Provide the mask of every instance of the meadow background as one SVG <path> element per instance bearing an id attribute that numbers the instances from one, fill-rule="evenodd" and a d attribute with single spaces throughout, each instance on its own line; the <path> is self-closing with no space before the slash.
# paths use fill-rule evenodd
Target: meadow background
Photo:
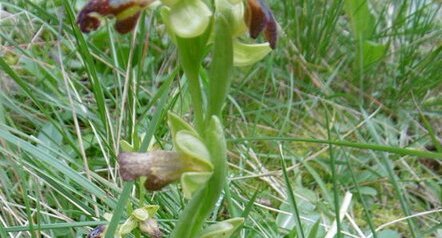
<path id="1" fill-rule="evenodd" d="M 333 0 L 267 0 L 280 26 L 280 36 L 277 48 L 261 62 L 251 67 L 236 69 L 231 92 L 224 110 L 229 152 L 229 177 L 228 188 L 216 208 L 210 220 L 220 220 L 233 216 L 245 216 L 246 222 L 236 237 L 325 237 L 340 208 L 342 237 L 442 237 L 441 176 L 442 144 L 442 23 L 441 0 Z M 146 10 L 134 34 L 118 35 L 112 27 L 112 19 L 98 31 L 86 35 L 79 32 L 74 18 L 86 1 L 40 0 L 0 0 L 0 237 L 84 237 L 95 225 L 107 223 L 102 215 L 113 212 L 122 184 L 115 165 L 121 139 L 128 139 L 134 134 L 153 133 L 157 148 L 170 148 L 171 140 L 166 121 L 166 111 L 171 110 L 192 119 L 186 81 L 177 65 L 176 48 L 167 36 L 157 10 Z M 142 194 L 146 203 L 160 205 L 158 219 L 165 235 L 171 230 L 185 202 L 175 183 L 159 192 Z M 135 208 L 139 206 L 139 192 L 132 196 L 130 204 Z M 294 226 L 298 216 L 302 224 L 302 235 Z"/>

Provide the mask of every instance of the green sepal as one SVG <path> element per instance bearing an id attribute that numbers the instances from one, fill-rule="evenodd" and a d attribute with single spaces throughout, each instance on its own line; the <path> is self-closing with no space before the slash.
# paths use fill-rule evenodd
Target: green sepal
<path id="1" fill-rule="evenodd" d="M 201 238 L 228 238 L 243 224 L 244 220 L 244 218 L 231 218 L 233 219 L 226 220 L 209 226 L 205 229 L 200 237 Z"/>
<path id="2" fill-rule="evenodd" d="M 122 152 L 135 152 L 135 150 L 133 146 L 128 142 L 125 140 L 121 140 L 120 143 L 120 147 Z"/>
<path id="3" fill-rule="evenodd" d="M 138 221 L 132 216 L 131 216 L 119 227 L 118 234 L 119 235 L 123 235 L 128 234 L 133 230 L 138 227 Z"/>
<path id="4" fill-rule="evenodd" d="M 171 26 L 170 19 L 170 8 L 165 6 L 162 6 L 160 10 L 160 15 L 165 26 L 167 32 L 171 40 L 174 44 L 177 44 L 176 36 Z"/>
<path id="5" fill-rule="evenodd" d="M 132 137 L 133 144 L 132 142 L 132 144 L 125 140 L 121 140 L 120 143 L 121 152 L 137 152 L 139 149 L 141 144 L 142 144 L 145 133 L 143 133 L 138 136 L 138 135 L 134 133 Z M 149 150 L 153 147 L 155 141 L 154 139 L 150 141 L 149 147 L 148 151 Z"/>
<path id="6" fill-rule="evenodd" d="M 245 12 L 245 7 L 242 1 L 240 0 L 233 0 L 235 1 L 227 0 L 215 0 L 215 3 L 216 11 L 228 18 L 230 28 L 232 29 L 232 37 L 237 37 L 242 35 L 247 32 L 248 29 L 244 18 Z"/>
<path id="7" fill-rule="evenodd" d="M 171 6 L 169 16 L 169 20 L 170 26 L 174 33 L 178 36 L 184 38 L 193 38 L 203 34 L 206 30 L 210 23 L 212 12 L 203 1 L 197 0 L 181 0 Z"/>
<path id="8" fill-rule="evenodd" d="M 185 163 L 187 164 L 186 168 L 195 171 L 213 171 L 213 166 L 210 160 L 210 155 L 208 150 L 204 143 L 197 137 L 192 133 L 182 130 L 177 133 L 175 142 L 177 147 L 176 149 L 180 154 L 184 154 L 187 158 Z"/>
<path id="9" fill-rule="evenodd" d="M 269 43 L 253 44 L 245 44 L 240 42 L 236 40 L 233 44 L 234 60 L 234 66 L 240 67 L 244 67 L 252 65 L 261 60 L 269 53 L 272 51 L 272 50 Z"/>
<path id="10" fill-rule="evenodd" d="M 197 136 L 198 134 L 194 128 L 175 113 L 169 111 L 168 114 L 168 122 L 169 128 L 171 131 L 172 137 L 175 141 L 175 139 L 177 132 L 183 130 L 188 131 Z"/>
<path id="11" fill-rule="evenodd" d="M 190 199 L 194 193 L 204 186 L 210 178 L 212 176 L 212 172 L 187 172 L 182 174 L 181 179 L 182 190 L 183 194 L 186 199 Z"/>
<path id="12" fill-rule="evenodd" d="M 138 220 L 141 221 L 147 220 L 149 218 L 153 218 L 157 211 L 158 211 L 159 207 L 158 205 L 146 205 L 146 206 L 134 210 L 131 215 Z"/>

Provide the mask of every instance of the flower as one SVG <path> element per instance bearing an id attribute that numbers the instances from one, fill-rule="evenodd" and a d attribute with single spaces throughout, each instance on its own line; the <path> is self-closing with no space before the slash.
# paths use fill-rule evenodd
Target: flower
<path id="1" fill-rule="evenodd" d="M 119 154 L 118 159 L 120 167 L 119 171 L 123 180 L 128 181 L 134 180 L 140 177 L 146 177 L 145 188 L 151 191 L 159 190 L 165 186 L 175 181 L 180 180 L 182 187 L 184 197 L 189 198 L 208 181 L 212 174 L 213 168 L 208 150 L 198 134 L 191 126 L 175 114 L 169 113 L 169 125 L 172 133 L 173 143 L 176 151 L 168 151 L 156 150 L 145 153 L 123 152 Z"/>
<path id="2" fill-rule="evenodd" d="M 263 59 L 269 52 L 276 47 L 277 37 L 277 24 L 273 16 L 271 11 L 263 1 L 264 0 L 215 0 L 215 6 L 217 11 L 224 15 L 229 22 L 232 30 L 234 57 L 234 65 L 238 67 L 244 67 L 249 66 Z M 267 42 L 263 43 L 248 44 L 241 42 L 238 38 L 246 33 L 248 31 L 251 38 L 257 38 L 260 33 L 264 31 L 264 35 Z"/>
<path id="3" fill-rule="evenodd" d="M 163 235 L 156 220 L 155 221 L 154 216 L 159 208 L 159 206 L 155 205 L 148 205 L 134 210 L 126 221 L 119 227 L 118 231 L 117 236 L 122 237 L 128 234 L 133 230 L 138 227 L 139 227 L 141 231 L 145 234 L 149 235 L 149 237 L 155 238 L 159 238 L 163 236 Z"/>

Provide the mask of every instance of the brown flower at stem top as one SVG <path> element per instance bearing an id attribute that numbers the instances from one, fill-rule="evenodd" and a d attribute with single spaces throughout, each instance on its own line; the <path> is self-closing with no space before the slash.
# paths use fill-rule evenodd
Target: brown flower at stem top
<path id="1" fill-rule="evenodd" d="M 247 0 L 247 8 L 245 14 L 245 20 L 248 27 L 250 36 L 253 38 L 257 38 L 259 34 L 263 31 L 265 38 L 273 49 L 276 47 L 277 37 L 277 24 L 269 7 L 265 4 L 264 0 Z"/>
<path id="2" fill-rule="evenodd" d="M 119 33 L 124 34 L 129 32 L 134 29 L 135 26 L 142 10 L 148 6 L 153 0 L 90 0 L 83 8 L 80 12 L 77 18 L 77 24 L 79 24 L 81 31 L 87 33 L 97 29 L 100 25 L 101 21 L 100 20 L 101 17 L 115 17 L 116 19 L 115 28 Z"/>

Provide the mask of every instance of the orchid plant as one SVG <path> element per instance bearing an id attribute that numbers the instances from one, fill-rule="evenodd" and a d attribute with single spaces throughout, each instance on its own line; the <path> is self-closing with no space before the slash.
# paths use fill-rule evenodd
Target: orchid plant
<path id="1" fill-rule="evenodd" d="M 227 164 L 226 145 L 221 116 L 222 108 L 229 90 L 234 66 L 240 67 L 249 66 L 264 58 L 277 44 L 277 24 L 270 10 L 262 0 L 216 0 L 212 1 L 196 0 L 90 0 L 79 13 L 77 23 L 82 31 L 87 33 L 99 28 L 104 17 L 115 17 L 115 30 L 123 35 L 135 29 L 142 11 L 148 8 L 157 8 L 167 29 L 169 36 L 178 48 L 179 62 L 188 81 L 193 108 L 194 120 L 192 125 L 173 113 L 169 111 L 168 120 L 174 151 L 153 150 L 146 152 L 136 152 L 139 148 L 121 140 L 123 150 L 118 157 L 121 178 L 125 181 L 133 181 L 140 178 L 145 179 L 144 187 L 150 191 L 158 190 L 176 181 L 180 182 L 184 198 L 189 199 L 170 237 L 190 238 L 201 237 L 230 237 L 243 222 L 243 218 L 234 218 L 211 225 L 204 228 L 204 223 L 221 195 L 227 178 Z M 133 229 L 138 228 L 150 237 L 161 237 L 161 232 L 152 217 L 158 208 L 151 205 L 134 210 L 126 222 L 118 227 L 96 228 L 93 238 L 105 233 L 107 237 L 121 236 L 130 233 Z M 211 64 L 208 73 L 208 87 L 201 87 L 200 70 L 204 59 L 211 50 Z M 250 44 L 242 41 L 244 34 L 256 39 L 264 31 L 265 42 Z M 126 183 L 123 193 L 130 191 L 133 183 Z M 119 204 L 124 204 L 124 197 L 122 193 Z M 120 220 L 119 216 L 114 214 L 112 220 Z M 208 99 L 205 104 L 203 98 Z"/>

